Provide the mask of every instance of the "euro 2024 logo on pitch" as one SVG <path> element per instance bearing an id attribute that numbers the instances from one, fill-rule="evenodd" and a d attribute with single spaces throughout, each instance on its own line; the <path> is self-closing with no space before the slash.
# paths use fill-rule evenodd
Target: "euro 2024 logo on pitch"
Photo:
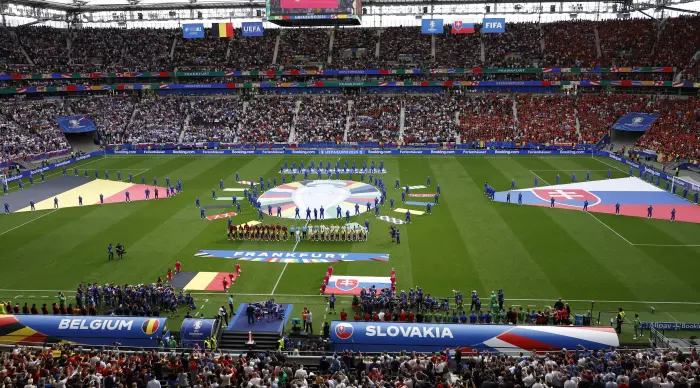
<path id="1" fill-rule="evenodd" d="M 337 337 L 344 340 L 348 339 L 353 335 L 354 331 L 353 327 L 350 323 L 346 323 L 342 322 L 344 323 L 338 323 L 335 329 L 335 333 Z"/>

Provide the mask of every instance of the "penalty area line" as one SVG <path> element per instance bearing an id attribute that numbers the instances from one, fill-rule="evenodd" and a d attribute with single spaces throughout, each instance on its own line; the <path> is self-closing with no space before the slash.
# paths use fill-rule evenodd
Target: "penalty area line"
<path id="1" fill-rule="evenodd" d="M 616 166 L 599 159 L 594 156 L 592 156 L 592 159 L 597 161 L 610 167 L 615 168 L 615 169 L 624 173 L 629 173 Z"/>
<path id="2" fill-rule="evenodd" d="M 699 245 L 693 244 L 644 244 L 646 243 L 636 244 L 637 243 L 631 245 L 637 246 L 658 247 L 700 247 L 700 243 Z"/>

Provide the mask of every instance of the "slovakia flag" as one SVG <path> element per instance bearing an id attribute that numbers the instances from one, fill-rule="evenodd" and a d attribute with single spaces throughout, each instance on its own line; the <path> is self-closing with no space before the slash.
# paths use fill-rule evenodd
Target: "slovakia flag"
<path id="1" fill-rule="evenodd" d="M 455 21 L 452 26 L 452 34 L 471 34 L 475 32 L 473 23 L 464 23 L 461 21 Z"/>

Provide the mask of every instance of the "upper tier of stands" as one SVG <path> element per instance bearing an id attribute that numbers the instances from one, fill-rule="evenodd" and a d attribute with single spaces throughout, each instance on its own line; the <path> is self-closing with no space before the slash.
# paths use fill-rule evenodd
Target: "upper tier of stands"
<path id="1" fill-rule="evenodd" d="M 699 62 L 691 60 L 700 46 L 700 16 L 668 19 L 662 23 L 650 20 L 565 21 L 552 23 L 508 23 L 504 34 L 480 34 L 480 25 L 475 25 L 476 34 L 451 35 L 449 25 L 445 26 L 445 33 L 438 35 L 421 35 L 419 27 L 282 29 L 266 29 L 264 37 L 245 38 L 237 28 L 232 39 L 219 39 L 207 33 L 204 39 L 182 39 L 180 30 L 156 29 L 86 28 L 71 31 L 46 27 L 23 27 L 0 29 L 0 42 L 6 62 L 2 64 L 6 71 L 34 73 L 151 71 L 182 70 L 245 70 L 343 68 L 363 69 L 374 68 L 446 67 L 451 68 L 486 67 L 675 66 L 688 77 L 696 74 Z"/>

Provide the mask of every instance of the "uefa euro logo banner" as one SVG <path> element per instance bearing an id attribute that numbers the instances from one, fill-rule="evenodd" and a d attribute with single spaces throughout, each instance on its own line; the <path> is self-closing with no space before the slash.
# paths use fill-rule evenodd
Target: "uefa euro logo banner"
<path id="1" fill-rule="evenodd" d="M 60 117 L 55 119 L 61 129 L 63 133 L 79 133 L 95 131 L 96 128 L 92 120 L 84 116 L 70 116 L 66 117 Z"/>
<path id="2" fill-rule="evenodd" d="M 631 112 L 626 115 L 622 117 L 613 125 L 613 129 L 625 131 L 645 131 L 649 129 L 654 122 L 658 119 L 659 115 L 657 114 L 652 114 Z"/>
<path id="3" fill-rule="evenodd" d="M 262 22 L 242 22 L 242 36 L 247 37 L 259 37 L 263 36 L 264 30 Z"/>
<path id="4" fill-rule="evenodd" d="M 475 30 L 473 23 L 464 23 L 461 21 L 456 21 L 452 24 L 452 28 L 451 30 L 452 34 L 472 34 L 476 31 Z"/>
<path id="5" fill-rule="evenodd" d="M 204 38 L 204 24 L 183 24 L 183 38 L 186 39 L 200 38 Z"/>
<path id="6" fill-rule="evenodd" d="M 505 33 L 505 18 L 484 18 L 483 20 L 481 32 L 484 33 Z"/>
<path id="7" fill-rule="evenodd" d="M 442 34 L 444 29 L 443 19 L 422 19 L 421 32 L 423 34 Z"/>

